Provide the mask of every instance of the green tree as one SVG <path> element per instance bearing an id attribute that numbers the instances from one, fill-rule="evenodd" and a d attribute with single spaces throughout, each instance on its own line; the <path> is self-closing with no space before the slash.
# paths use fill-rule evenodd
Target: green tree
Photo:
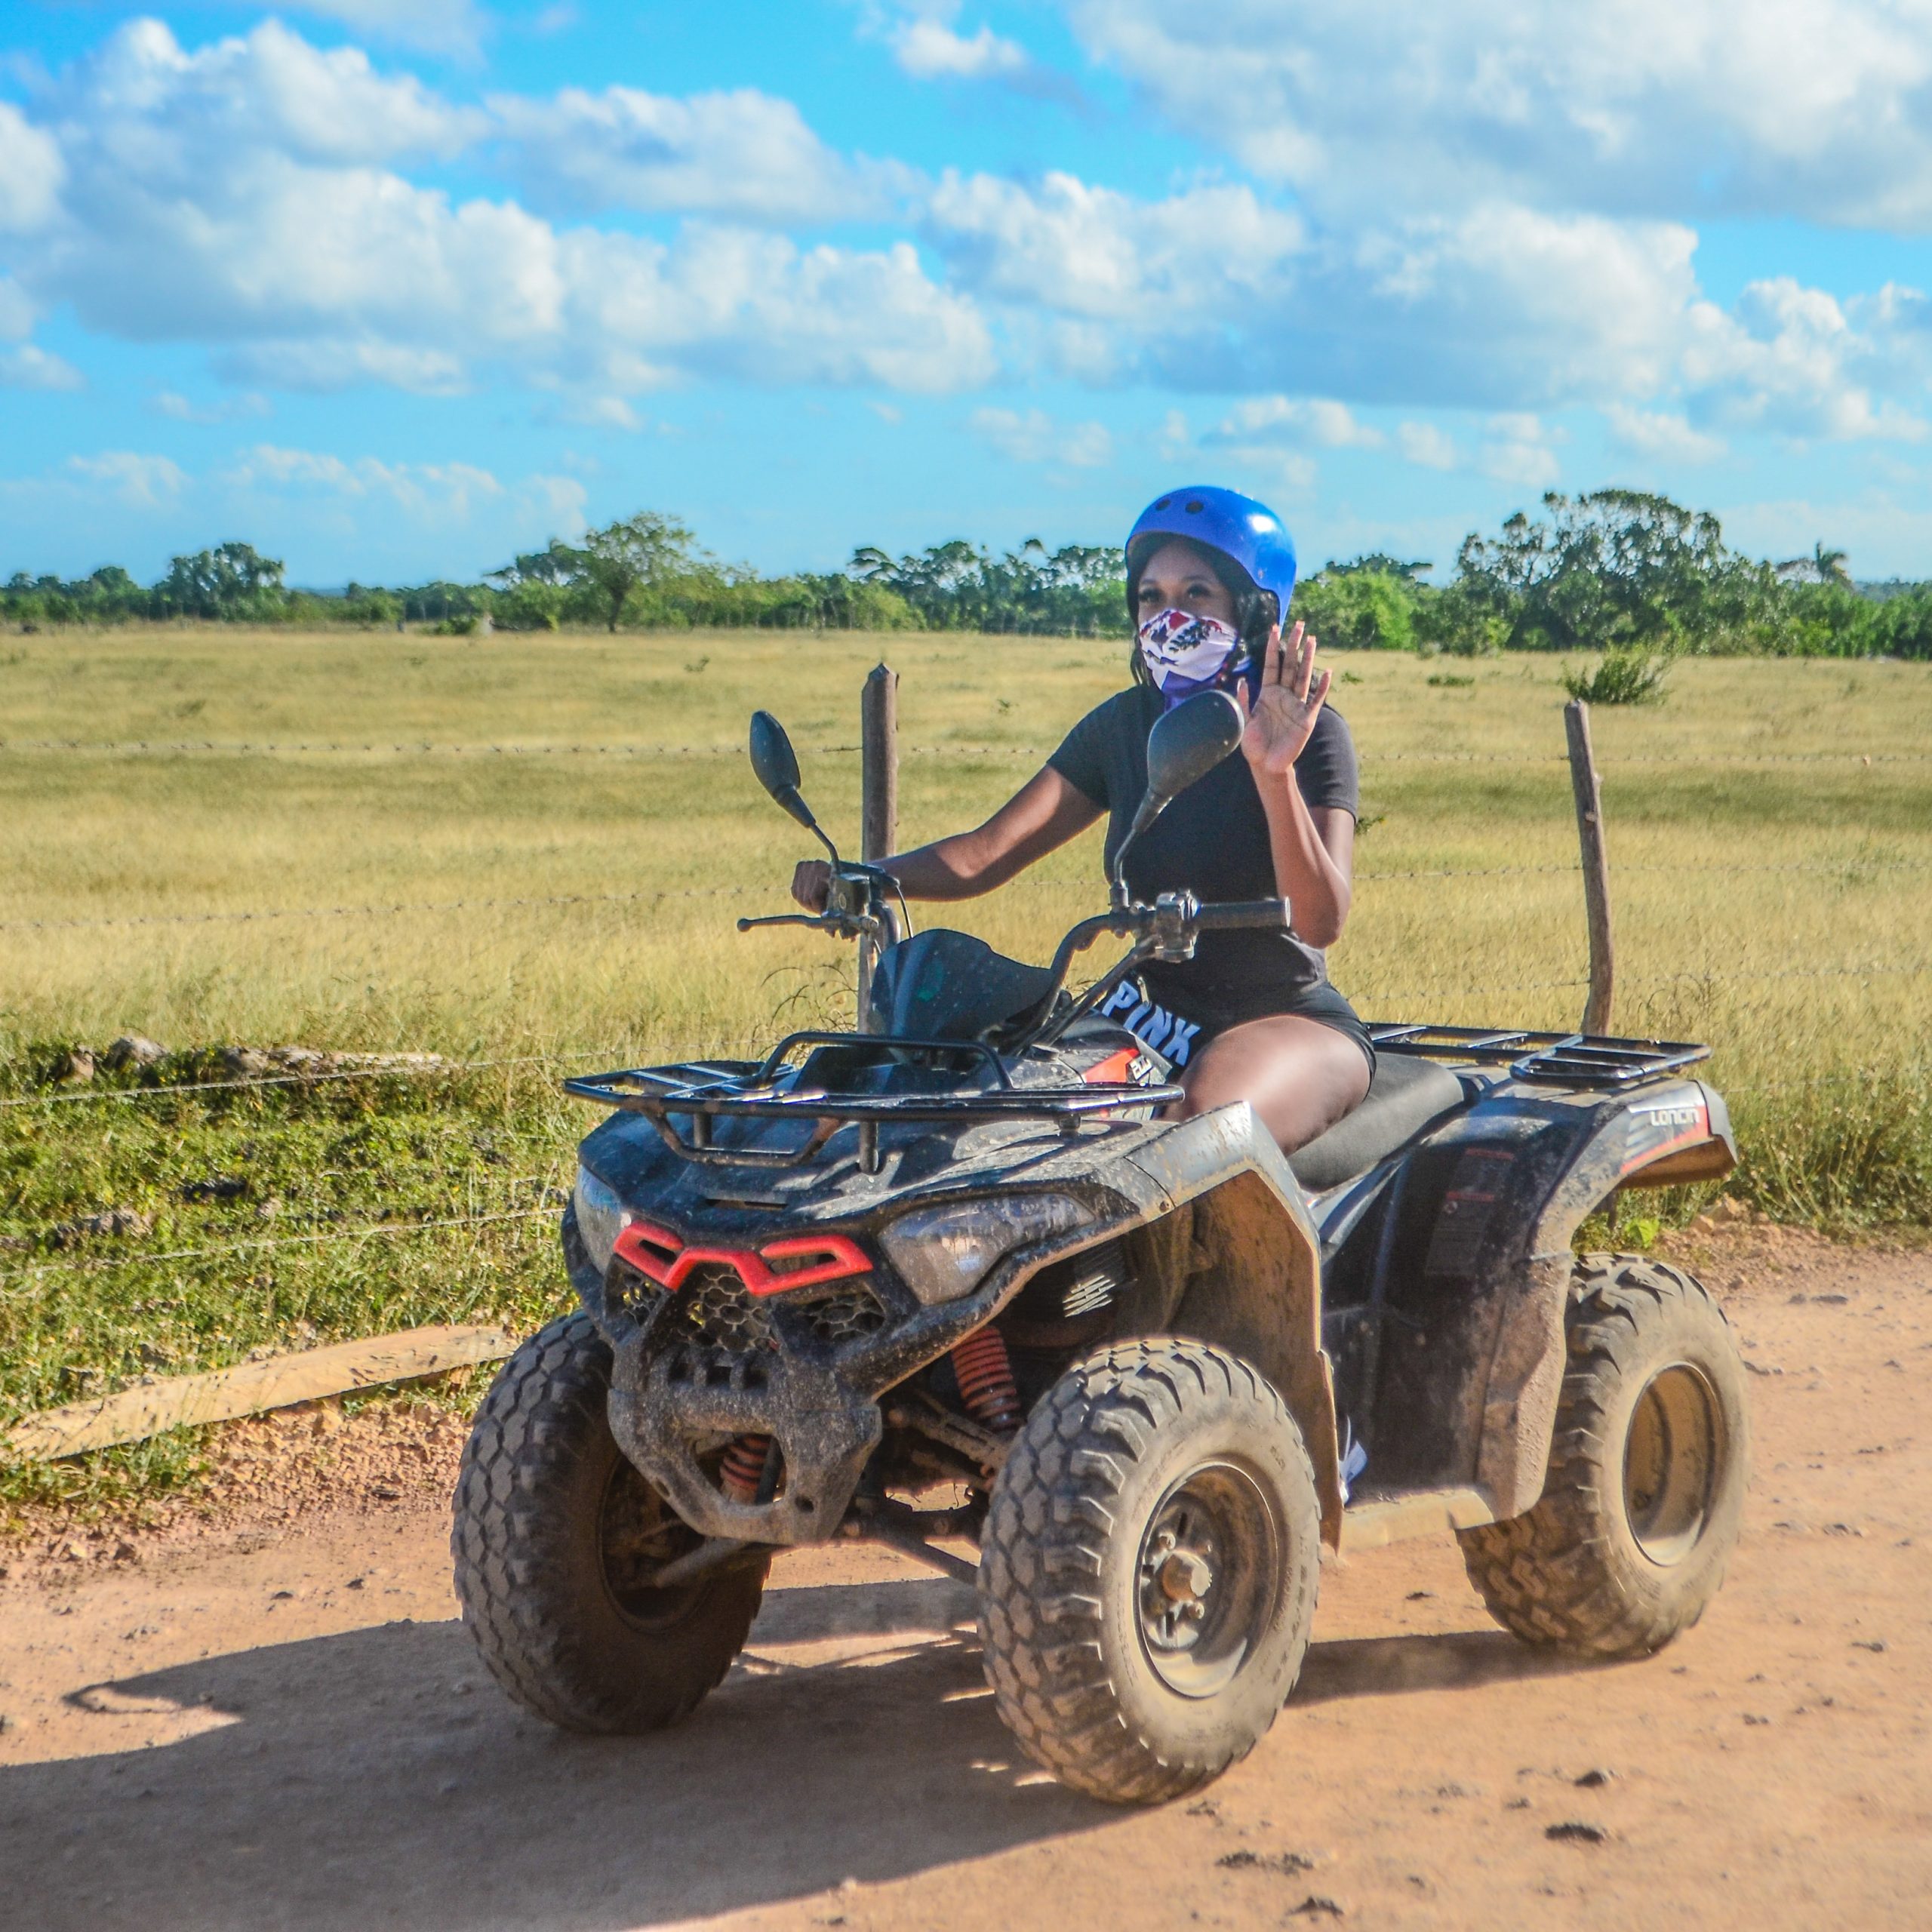
<path id="1" fill-rule="evenodd" d="M 579 570 L 598 592 L 608 629 L 614 634 L 627 604 L 637 593 L 663 590 L 678 579 L 692 576 L 697 564 L 693 533 L 679 521 L 647 510 L 588 533 L 577 550 Z"/>
<path id="2" fill-rule="evenodd" d="M 262 556 L 248 543 L 232 540 L 191 555 L 174 557 L 168 575 L 155 586 L 153 595 L 157 614 L 194 617 L 215 621 L 278 615 L 283 601 L 284 564 Z"/>
<path id="3" fill-rule="evenodd" d="M 1422 560 L 1405 561 L 1383 552 L 1369 552 L 1345 562 L 1329 561 L 1320 574 L 1330 579 L 1363 574 L 1395 577 L 1413 586 L 1417 585 L 1421 574 L 1433 568 L 1429 561 Z"/>
<path id="4" fill-rule="evenodd" d="M 1675 647 L 1749 626 L 1776 589 L 1770 571 L 1727 552 L 1715 516 L 1687 509 L 1661 496 L 1613 488 L 1571 498 L 1552 491 L 1544 497 L 1545 521 L 1517 512 L 1494 540 L 1471 534 L 1459 551 L 1459 585 L 1469 597 L 1503 621 L 1509 646 L 1564 650 Z"/>
<path id="5" fill-rule="evenodd" d="M 1332 567 L 1297 587 L 1291 601 L 1291 618 L 1304 622 L 1324 647 L 1347 649 L 1407 649 L 1414 647 L 1416 587 L 1407 578 L 1386 571 L 1344 568 L 1338 572 Z"/>

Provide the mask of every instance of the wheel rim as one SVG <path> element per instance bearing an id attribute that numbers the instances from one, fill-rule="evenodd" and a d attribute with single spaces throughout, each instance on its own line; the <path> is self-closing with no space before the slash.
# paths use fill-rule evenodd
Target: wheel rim
<path id="1" fill-rule="evenodd" d="M 1218 1694 L 1237 1675 L 1273 1620 L 1282 1570 L 1284 1537 L 1277 1508 L 1247 1470 L 1218 1461 L 1199 1466 L 1171 1485 L 1152 1514 L 1139 1549 L 1136 1578 L 1139 1629 L 1143 1654 L 1157 1678 L 1179 1695 L 1198 1700 Z"/>
<path id="2" fill-rule="evenodd" d="M 701 1539 L 674 1513 L 649 1481 L 626 1460 L 620 1455 L 607 1481 L 599 1515 L 599 1555 L 605 1586 L 611 1601 L 624 1619 L 641 1629 L 673 1623 L 688 1612 L 703 1586 L 701 1580 L 670 1589 L 656 1589 L 649 1580 L 666 1562 L 696 1546 Z"/>
<path id="3" fill-rule="evenodd" d="M 1634 1540 L 1646 1558 L 1659 1567 L 1670 1567 L 1686 1558 L 1703 1536 L 1712 1506 L 1723 1446 L 1718 1407 L 1712 1385 L 1700 1370 L 1680 1361 L 1663 1368 L 1644 1386 L 1633 1408 L 1624 1457 L 1623 1484 L 1625 1513 Z"/>

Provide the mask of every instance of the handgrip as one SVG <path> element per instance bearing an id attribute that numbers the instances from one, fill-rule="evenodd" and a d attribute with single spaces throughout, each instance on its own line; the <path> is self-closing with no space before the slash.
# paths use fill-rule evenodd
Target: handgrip
<path id="1" fill-rule="evenodd" d="M 1245 902 L 1228 902 L 1204 906 L 1200 909 L 1195 921 L 1198 930 L 1267 929 L 1288 931 L 1291 916 L 1288 901 L 1278 898 Z"/>

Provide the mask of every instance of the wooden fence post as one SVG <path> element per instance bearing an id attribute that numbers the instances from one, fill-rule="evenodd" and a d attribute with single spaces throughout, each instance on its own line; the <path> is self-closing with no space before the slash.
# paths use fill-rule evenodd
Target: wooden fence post
<path id="1" fill-rule="evenodd" d="M 1574 699 L 1565 706 L 1565 727 L 1583 875 L 1589 954 L 1589 985 L 1581 1030 L 1589 1034 L 1607 1033 L 1611 1023 L 1614 969 L 1613 925 L 1607 879 L 1607 853 L 1598 775 L 1594 761 L 1586 703 Z"/>
<path id="2" fill-rule="evenodd" d="M 862 857 L 869 863 L 881 860 L 894 852 L 897 836 L 897 748 L 896 702 L 897 674 L 882 661 L 869 673 L 863 688 L 861 709 L 862 777 Z M 857 995 L 858 1024 L 861 1031 L 872 1030 L 871 982 L 879 949 L 875 941 L 863 939 L 859 946 Z"/>
<path id="3" fill-rule="evenodd" d="M 869 863 L 884 858 L 894 851 L 897 835 L 897 749 L 896 698 L 898 675 L 882 661 L 867 675 L 862 695 L 863 805 L 862 857 Z"/>

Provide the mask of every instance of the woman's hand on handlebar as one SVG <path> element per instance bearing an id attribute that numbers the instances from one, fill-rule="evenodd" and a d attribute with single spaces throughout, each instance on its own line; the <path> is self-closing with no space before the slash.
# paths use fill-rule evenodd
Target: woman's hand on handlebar
<path id="1" fill-rule="evenodd" d="M 823 913 L 827 903 L 831 881 L 831 869 L 829 862 L 816 858 L 800 861 L 795 867 L 791 887 L 792 894 L 795 901 L 808 912 L 816 914 Z"/>

